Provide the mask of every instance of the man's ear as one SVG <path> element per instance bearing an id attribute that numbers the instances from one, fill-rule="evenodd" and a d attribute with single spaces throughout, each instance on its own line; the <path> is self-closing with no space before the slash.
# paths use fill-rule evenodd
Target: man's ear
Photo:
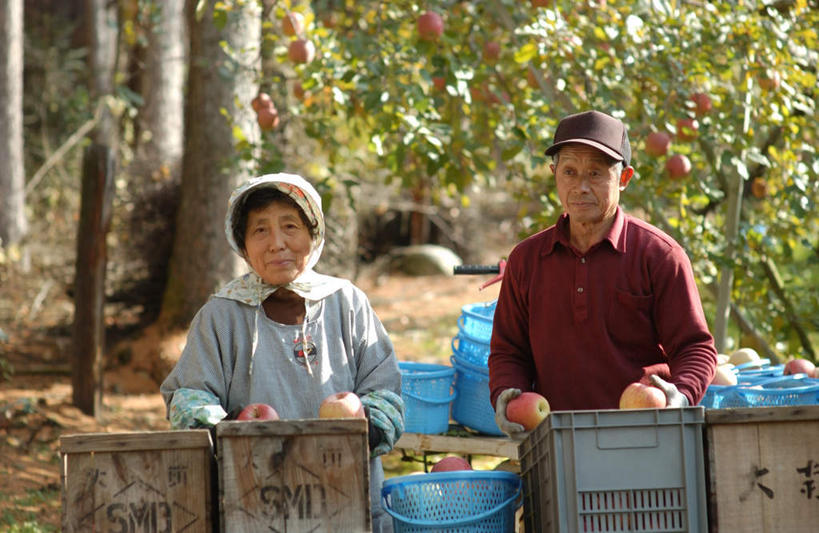
<path id="1" fill-rule="evenodd" d="M 620 177 L 619 188 L 621 191 L 625 189 L 632 178 L 634 174 L 634 169 L 632 166 L 628 166 L 623 169 Z"/>

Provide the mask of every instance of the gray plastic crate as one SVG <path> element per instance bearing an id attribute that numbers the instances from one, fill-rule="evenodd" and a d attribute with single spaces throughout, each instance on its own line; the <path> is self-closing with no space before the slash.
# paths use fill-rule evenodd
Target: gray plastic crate
<path id="1" fill-rule="evenodd" d="M 707 532 L 707 513 L 703 442 L 704 408 L 697 406 L 684 408 L 552 412 L 519 446 L 523 485 L 525 530 L 529 533 L 608 532 Z"/>

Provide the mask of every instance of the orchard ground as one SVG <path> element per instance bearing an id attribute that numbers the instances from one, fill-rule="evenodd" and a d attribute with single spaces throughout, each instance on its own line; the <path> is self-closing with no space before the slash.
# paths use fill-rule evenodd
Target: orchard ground
<path id="1" fill-rule="evenodd" d="M 165 430 L 169 428 L 157 383 L 139 365 L 138 356 L 124 364 L 120 361 L 108 361 L 105 376 L 104 409 L 98 420 L 83 414 L 71 404 L 71 381 L 68 360 L 73 303 L 64 287 L 44 283 L 45 276 L 27 275 L 12 268 L 2 271 L 0 282 L 0 327 L 6 336 L 0 342 L 0 371 L 5 376 L 0 381 L 0 521 L 0 531 L 25 532 L 59 531 L 61 503 L 59 436 L 77 433 Z M 449 364 L 451 338 L 457 333 L 457 321 L 462 306 L 468 303 L 490 301 L 497 297 L 498 283 L 479 292 L 479 286 L 492 276 L 433 276 L 411 277 L 389 274 L 361 276 L 355 283 L 367 292 L 376 311 L 390 333 L 400 360 Z M 384 458 L 388 477 L 423 470 L 423 457 L 395 451 Z M 184 333 L 154 341 L 165 345 L 166 352 L 178 353 L 184 342 Z M 473 456 L 474 468 L 495 468 L 501 458 Z M 504 243 L 495 250 L 486 250 L 485 262 L 490 263 L 509 252 Z M 429 455 L 426 460 L 429 466 L 443 455 Z"/>

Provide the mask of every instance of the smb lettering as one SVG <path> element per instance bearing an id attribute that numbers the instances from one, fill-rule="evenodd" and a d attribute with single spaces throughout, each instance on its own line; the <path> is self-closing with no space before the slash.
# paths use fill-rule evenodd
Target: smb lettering
<path id="1" fill-rule="evenodd" d="M 295 518 L 303 520 L 319 519 L 327 514 L 327 501 L 325 489 L 321 484 L 299 484 L 294 487 L 276 486 L 265 486 L 260 489 L 260 497 L 266 508 L 267 513 L 272 517 L 279 517 L 285 519 Z"/>
<path id="2" fill-rule="evenodd" d="M 128 503 L 112 503 L 106 506 L 105 517 L 111 528 L 107 530 L 113 533 L 173 533 L 172 506 L 166 502 L 132 502 Z"/>

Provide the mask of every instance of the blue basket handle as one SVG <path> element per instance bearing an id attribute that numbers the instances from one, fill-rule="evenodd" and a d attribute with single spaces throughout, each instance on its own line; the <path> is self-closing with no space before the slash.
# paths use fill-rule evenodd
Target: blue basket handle
<path id="1" fill-rule="evenodd" d="M 389 514 L 400 521 L 413 525 L 429 527 L 456 526 L 468 525 L 488 517 L 498 512 L 519 498 L 521 494 L 522 481 L 518 478 L 517 483 L 517 488 L 514 494 L 509 498 L 495 507 L 489 510 L 467 518 L 441 521 L 419 520 L 412 519 L 405 517 L 390 509 L 384 492 L 382 489 L 382 508 Z"/>
<path id="2" fill-rule="evenodd" d="M 414 399 L 427 403 L 437 404 L 441 404 L 448 403 L 455 399 L 457 395 L 457 390 L 453 390 L 451 396 L 445 399 L 431 399 L 420 396 L 407 391 L 402 391 L 402 396 L 407 396 Z"/>

